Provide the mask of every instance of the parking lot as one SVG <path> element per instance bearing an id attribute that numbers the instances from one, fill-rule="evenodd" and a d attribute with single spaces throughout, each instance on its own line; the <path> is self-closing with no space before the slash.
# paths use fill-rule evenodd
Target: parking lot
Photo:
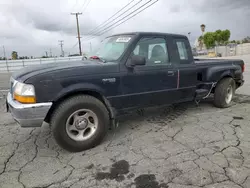
<path id="1" fill-rule="evenodd" d="M 0 188 L 23 188 L 36 187 L 61 188 L 67 187 L 76 188 L 88 188 L 92 187 L 111 188 L 187 188 L 203 187 L 208 188 L 250 188 L 250 89 L 249 85 L 250 79 L 250 56 L 242 57 L 247 64 L 245 76 L 246 84 L 236 94 L 232 107 L 225 109 L 220 109 L 213 107 L 211 99 L 202 102 L 197 106 L 193 103 L 189 103 L 157 109 L 147 109 L 143 116 L 135 113 L 123 117 L 118 128 L 110 131 L 101 145 L 85 152 L 75 153 L 70 153 L 63 150 L 54 142 L 49 125 L 45 125 L 40 128 L 20 128 L 12 118 L 10 114 L 5 112 L 5 103 L 4 98 L 0 100 Z"/>

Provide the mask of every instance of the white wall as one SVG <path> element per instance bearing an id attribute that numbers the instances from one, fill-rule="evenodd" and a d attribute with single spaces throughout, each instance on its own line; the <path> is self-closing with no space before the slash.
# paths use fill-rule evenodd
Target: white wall
<path id="1" fill-rule="evenodd" d="M 250 54 L 250 43 L 245 43 L 243 44 L 239 44 L 236 46 L 231 46 L 233 47 L 227 46 L 219 46 L 215 47 L 214 51 L 218 54 L 219 53 L 223 56 L 221 57 L 234 56 L 245 55 Z"/>

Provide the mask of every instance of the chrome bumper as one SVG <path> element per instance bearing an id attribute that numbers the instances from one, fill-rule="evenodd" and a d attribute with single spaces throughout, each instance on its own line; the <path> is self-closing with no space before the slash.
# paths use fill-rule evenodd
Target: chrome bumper
<path id="1" fill-rule="evenodd" d="M 49 110 L 52 105 L 52 102 L 45 103 L 25 104 L 20 103 L 14 100 L 13 99 L 10 93 L 8 93 L 7 98 L 7 110 L 10 111 L 14 119 L 19 123 L 21 127 L 39 127 L 42 125 L 45 118 Z"/>

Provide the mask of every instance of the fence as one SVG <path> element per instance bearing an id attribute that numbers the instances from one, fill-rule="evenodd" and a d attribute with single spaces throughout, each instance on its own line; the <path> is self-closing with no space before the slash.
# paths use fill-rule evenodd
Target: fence
<path id="1" fill-rule="evenodd" d="M 15 60 L 1 60 L 0 63 L 0 72 L 13 72 L 24 67 L 29 66 L 43 64 L 54 63 L 58 63 L 62 62 L 71 61 L 81 60 L 82 57 L 80 56 L 75 56 L 73 57 L 67 57 L 51 58 L 33 59 Z"/>
<path id="2" fill-rule="evenodd" d="M 220 54 L 222 57 L 233 56 L 245 55 L 250 54 L 250 43 L 243 43 L 245 44 L 241 44 L 235 45 L 237 44 L 232 44 L 225 46 L 219 46 L 215 47 L 214 51 L 215 51 L 216 54 Z"/>

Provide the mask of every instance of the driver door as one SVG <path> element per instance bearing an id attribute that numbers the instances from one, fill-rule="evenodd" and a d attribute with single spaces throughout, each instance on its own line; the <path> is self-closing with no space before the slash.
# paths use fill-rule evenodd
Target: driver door
<path id="1" fill-rule="evenodd" d="M 177 72 L 173 66 L 169 57 L 168 52 L 168 46 L 165 37 L 142 37 L 138 42 L 136 46 L 131 55 L 138 55 L 146 57 L 146 65 L 140 66 L 136 66 L 133 68 L 127 69 L 122 73 L 121 82 L 123 97 L 121 107 L 122 108 L 147 107 L 171 103 L 175 97 L 175 93 L 177 89 Z"/>

